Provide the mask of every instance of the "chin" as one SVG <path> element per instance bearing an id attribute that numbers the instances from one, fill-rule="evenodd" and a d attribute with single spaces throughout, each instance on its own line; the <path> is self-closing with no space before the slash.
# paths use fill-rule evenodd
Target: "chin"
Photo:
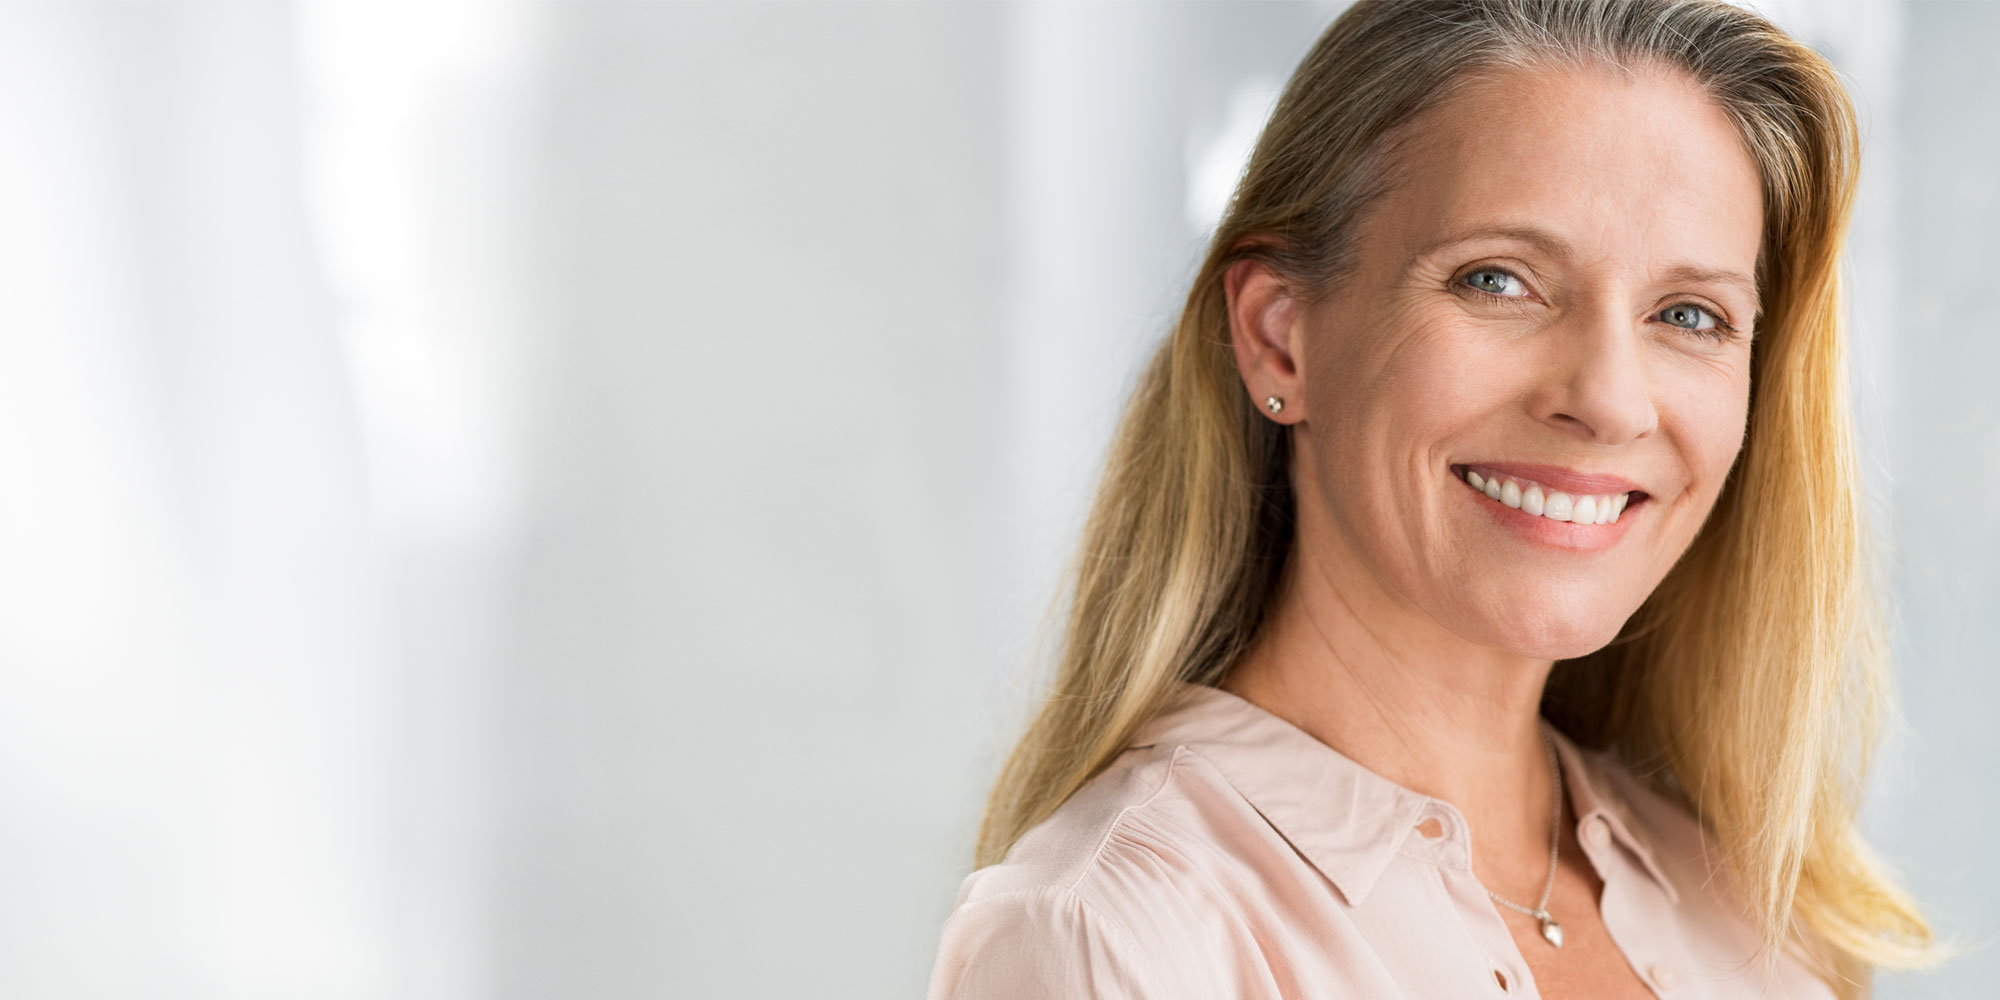
<path id="1" fill-rule="evenodd" d="M 1488 644 L 1529 657 L 1552 660 L 1574 659 L 1600 649 L 1615 639 L 1631 611 L 1620 613 L 1604 609 L 1559 608 L 1543 606 L 1531 609 L 1517 609 L 1490 622 L 1486 630 Z"/>

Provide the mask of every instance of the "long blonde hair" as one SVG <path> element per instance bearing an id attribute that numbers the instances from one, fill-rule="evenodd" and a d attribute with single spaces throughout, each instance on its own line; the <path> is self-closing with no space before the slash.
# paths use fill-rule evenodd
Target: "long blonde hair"
<path id="1" fill-rule="evenodd" d="M 1554 668 L 1543 711 L 1582 744 L 1603 747 L 1692 811 L 1720 847 L 1768 948 L 1795 945 L 1841 998 L 1866 996 L 1871 967 L 1921 965 L 1939 950 L 1916 906 L 1868 851 L 1854 824 L 1864 777 L 1888 702 L 1885 645 L 1867 542 L 1847 387 L 1838 266 L 1858 176 L 1855 113 L 1832 66 L 1758 15 L 1720 0 L 1427 0 L 1360 3 L 1336 19 L 1294 73 L 1258 143 L 1171 334 L 1151 360 L 1126 410 L 1076 556 L 1054 687 L 1005 764 L 981 827 L 975 864 L 990 865 L 1113 760 L 1181 682 L 1216 684 L 1258 630 L 1292 542 L 1292 496 L 1285 431 L 1253 410 L 1232 356 L 1221 276 L 1239 259 L 1260 259 L 1308 295 L 1324 293 L 1348 263 L 1354 221 L 1386 182 L 1381 166 L 1397 129 L 1476 70 L 1506 65 L 1655 62 L 1684 70 L 1736 123 L 1761 173 L 1767 222 L 1758 267 L 1763 309 L 1753 349 L 1750 417 L 1745 445 L 1708 521 L 1688 551 L 1609 646 Z"/>

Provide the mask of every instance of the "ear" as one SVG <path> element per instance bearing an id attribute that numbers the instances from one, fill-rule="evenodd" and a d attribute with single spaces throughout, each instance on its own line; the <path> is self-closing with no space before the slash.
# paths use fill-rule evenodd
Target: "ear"
<path id="1" fill-rule="evenodd" d="M 1224 284 L 1231 336 L 1239 373 L 1255 405 L 1270 419 L 1281 424 L 1293 424 L 1308 418 L 1301 369 L 1305 305 L 1264 261 L 1247 259 L 1235 262 L 1225 271 Z M 1273 414 L 1266 403 L 1271 396 L 1282 400 L 1282 410 Z"/>

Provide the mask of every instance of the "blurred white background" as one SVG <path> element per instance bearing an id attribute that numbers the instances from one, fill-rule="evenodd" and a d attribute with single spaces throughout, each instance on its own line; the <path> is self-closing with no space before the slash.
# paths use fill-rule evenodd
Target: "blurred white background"
<path id="1" fill-rule="evenodd" d="M 1034 689 L 1035 632 L 1138 359 L 1165 329 L 1274 91 L 1341 4 L 544 3 L 306 0 L 0 5 L 0 553 L 0 995 L 12 998 L 872 998 L 921 995 L 989 782 Z M 1851 257 L 1871 498 L 1891 548 L 1904 716 L 1879 765 L 1866 825 L 1942 928 L 1980 949 L 1936 973 L 1887 977 L 1883 997 L 1988 997 L 2000 976 L 1996 649 L 2000 639 L 2000 390 L 1994 241 L 2000 201 L 2000 3 L 1792 3 L 1763 7 L 1849 72 L 1868 128 L 1867 185 Z"/>

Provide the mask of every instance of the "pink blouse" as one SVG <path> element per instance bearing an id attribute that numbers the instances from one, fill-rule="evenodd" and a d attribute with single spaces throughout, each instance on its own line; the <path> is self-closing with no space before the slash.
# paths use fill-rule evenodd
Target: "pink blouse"
<path id="1" fill-rule="evenodd" d="M 1454 805 L 1393 784 L 1267 711 L 1218 688 L 1185 684 L 1175 700 L 1110 767 L 1020 840 L 1001 862 L 968 875 L 946 924 L 929 988 L 930 1000 L 1077 998 L 1224 1000 L 1539 997 L 1536 984 L 1503 919 L 1470 869 L 1468 826 Z M 1705 864 L 1701 830 L 1692 817 L 1643 785 L 1605 752 L 1582 750 L 1545 722 L 1556 743 L 1583 850 L 1602 881 L 1601 917 L 1612 939 L 1655 994 L 1665 998 L 1831 998 L 1831 991 L 1787 954 L 1764 979 L 1753 930 L 1730 902 L 1727 874 Z M 1444 832 L 1433 839 L 1414 828 L 1434 818 Z"/>

